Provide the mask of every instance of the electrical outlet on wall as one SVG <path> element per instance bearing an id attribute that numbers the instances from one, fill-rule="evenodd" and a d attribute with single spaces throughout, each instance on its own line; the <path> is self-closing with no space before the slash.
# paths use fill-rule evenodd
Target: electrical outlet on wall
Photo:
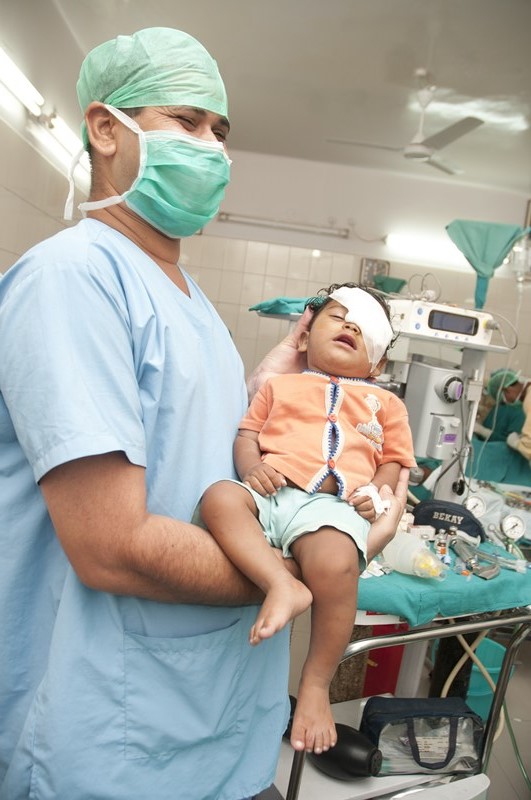
<path id="1" fill-rule="evenodd" d="M 363 257 L 360 262 L 360 271 L 359 280 L 361 284 L 369 286 L 374 286 L 374 275 L 389 275 L 390 267 L 390 261 Z"/>

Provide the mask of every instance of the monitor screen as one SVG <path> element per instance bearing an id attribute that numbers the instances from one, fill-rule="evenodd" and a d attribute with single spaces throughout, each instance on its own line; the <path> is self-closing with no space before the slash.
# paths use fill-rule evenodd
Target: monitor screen
<path id="1" fill-rule="evenodd" d="M 468 335 L 476 335 L 479 325 L 479 320 L 473 316 L 467 316 L 450 312 L 438 310 L 432 310 L 429 315 L 428 322 L 428 326 L 433 329 L 450 332 Z"/>

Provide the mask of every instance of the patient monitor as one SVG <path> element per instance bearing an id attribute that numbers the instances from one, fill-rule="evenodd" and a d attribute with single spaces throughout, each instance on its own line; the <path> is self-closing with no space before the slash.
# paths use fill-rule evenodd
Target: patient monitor
<path id="1" fill-rule="evenodd" d="M 391 298 L 389 303 L 391 310 L 391 319 L 394 330 L 399 330 L 404 334 L 412 334 L 430 338 L 435 341 L 462 344 L 468 346 L 487 345 L 491 342 L 492 332 L 496 326 L 490 313 L 473 309 L 465 309 L 441 303 L 430 302 L 420 299 L 400 298 Z"/>

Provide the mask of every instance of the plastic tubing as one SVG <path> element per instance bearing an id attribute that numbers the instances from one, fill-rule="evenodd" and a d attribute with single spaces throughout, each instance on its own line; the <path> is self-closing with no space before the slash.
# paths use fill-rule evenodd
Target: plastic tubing
<path id="1" fill-rule="evenodd" d="M 471 645 L 466 640 L 461 634 L 456 635 L 458 640 L 465 651 L 451 671 L 445 683 L 441 692 L 441 697 L 446 697 L 449 690 L 457 674 L 469 657 L 476 665 L 492 690 L 495 691 L 496 685 L 485 667 L 475 652 L 480 643 L 488 635 L 488 629 L 479 634 Z M 503 707 L 498 726 L 494 736 L 493 741 L 497 741 L 503 730 L 506 711 Z M 451 619 L 451 623 L 455 623 L 455 619 Z"/>

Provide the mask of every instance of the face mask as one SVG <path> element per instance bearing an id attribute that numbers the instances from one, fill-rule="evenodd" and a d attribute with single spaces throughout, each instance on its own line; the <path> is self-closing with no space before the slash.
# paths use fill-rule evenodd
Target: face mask
<path id="1" fill-rule="evenodd" d="M 79 204 L 79 208 L 82 212 L 106 207 L 123 202 L 135 213 L 169 238 L 179 238 L 192 235 L 206 225 L 217 213 L 230 177 L 230 161 L 221 142 L 207 141 L 179 132 L 161 130 L 143 131 L 136 122 L 116 108 L 105 106 L 109 111 L 139 136 L 140 158 L 138 175 L 129 190 L 121 195 Z"/>
<path id="2" fill-rule="evenodd" d="M 504 405 L 511 406 L 522 405 L 521 400 L 521 399 L 523 392 L 524 387 L 522 387 L 522 389 L 519 393 L 517 397 L 513 400 L 512 401 L 507 399 L 504 391 L 502 391 L 502 401 Z"/>

